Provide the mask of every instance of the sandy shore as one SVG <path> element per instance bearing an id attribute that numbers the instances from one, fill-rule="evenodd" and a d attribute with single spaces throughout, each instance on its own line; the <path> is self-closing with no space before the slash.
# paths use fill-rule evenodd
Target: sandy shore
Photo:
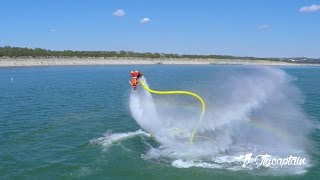
<path id="1" fill-rule="evenodd" d="M 7 67 L 30 66 L 52 66 L 85 65 L 114 65 L 147 64 L 188 64 L 192 65 L 201 64 L 228 64 L 251 65 L 284 65 L 288 66 L 296 65 L 301 66 L 302 64 L 295 63 L 280 62 L 264 60 L 237 60 L 231 59 L 233 60 L 219 59 L 130 59 L 132 58 L 124 59 L 117 58 L 113 59 L 93 58 L 92 59 L 88 58 L 73 58 L 65 59 L 61 58 L 43 59 L 35 59 L 29 58 L 27 59 L 0 59 L 0 67 Z M 303 64 L 304 65 L 314 65 L 312 64 Z"/>

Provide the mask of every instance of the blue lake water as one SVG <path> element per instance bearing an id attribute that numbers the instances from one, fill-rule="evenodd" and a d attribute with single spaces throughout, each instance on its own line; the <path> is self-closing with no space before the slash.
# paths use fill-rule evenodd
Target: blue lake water
<path id="1" fill-rule="evenodd" d="M 176 65 L 143 65 L 141 66 L 93 66 L 0 68 L 0 179 L 22 178 L 39 179 L 79 179 L 100 179 L 104 178 L 117 179 L 267 179 L 320 179 L 320 125 L 320 67 L 265 67 L 196 65 L 192 66 Z M 196 157 L 188 155 L 189 151 L 184 152 L 176 147 L 174 142 L 167 143 L 159 136 L 151 139 L 141 130 L 149 127 L 141 127 L 144 121 L 152 121 L 152 117 L 146 120 L 133 117 L 132 112 L 136 109 L 130 109 L 130 97 L 134 93 L 128 83 L 131 69 L 137 69 L 143 72 L 151 88 L 166 90 L 176 89 L 189 90 L 201 94 L 207 102 L 209 112 L 216 118 L 204 119 L 203 130 L 207 127 L 220 127 L 219 122 L 232 127 L 229 134 L 220 138 L 221 132 L 212 130 L 217 140 L 209 144 L 208 151 L 202 152 Z M 254 147 L 259 152 L 268 152 L 274 145 L 259 146 L 262 140 L 269 144 L 278 138 L 291 152 L 297 149 L 306 156 L 308 165 L 302 171 L 284 172 L 280 170 L 269 172 L 268 168 L 252 169 L 241 168 L 241 164 L 212 160 L 217 156 L 222 157 L 222 151 L 232 157 L 240 151 L 236 147 Z M 154 95 L 155 107 L 169 114 L 170 109 L 178 109 L 183 105 L 184 111 L 197 113 L 198 104 L 191 99 L 180 97 L 165 97 Z M 246 125 L 251 120 L 241 121 L 232 115 L 265 118 L 264 122 L 274 128 L 250 128 Z M 266 135 L 275 135 L 278 131 L 287 135 L 283 141 L 279 137 L 264 139 Z M 246 130 L 240 131 L 236 129 L 238 122 Z M 162 150 L 170 148 L 169 156 Z M 223 138 L 228 138 L 229 144 L 222 142 Z M 274 122 L 270 122 L 271 118 L 279 122 L 279 126 Z M 193 149 L 198 153 L 200 149 Z M 291 142 L 293 138 L 297 142 Z"/>

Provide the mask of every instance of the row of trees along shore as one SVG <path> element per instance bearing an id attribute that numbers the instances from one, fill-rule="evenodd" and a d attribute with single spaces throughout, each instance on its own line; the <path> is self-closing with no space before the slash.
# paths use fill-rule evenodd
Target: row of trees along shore
<path id="1" fill-rule="evenodd" d="M 179 58 L 202 59 L 228 59 L 251 60 L 261 60 L 280 61 L 291 62 L 293 61 L 288 59 L 272 58 L 267 58 L 245 57 L 240 57 L 225 55 L 194 55 L 186 54 L 188 55 L 180 54 L 172 54 L 156 53 L 152 53 L 148 52 L 144 53 L 129 51 L 78 51 L 66 50 L 60 51 L 43 49 L 39 48 L 25 48 L 17 47 L 5 46 L 0 48 L 0 57 L 5 58 L 7 57 L 12 58 L 147 58 L 151 59 L 162 58 L 174 58 L 179 59 Z"/>
<path id="2" fill-rule="evenodd" d="M 38 48 L 25 48 L 5 46 L 6 47 L 0 47 L 0 57 L 9 57 L 13 58 L 17 57 L 44 58 L 50 58 L 55 57 L 62 58 L 69 57 L 90 58 L 88 57 L 97 58 L 109 58 L 113 57 L 117 58 L 117 57 L 121 58 L 125 57 L 142 58 L 201 58 L 206 59 L 210 58 L 219 59 L 246 59 L 265 60 L 266 58 L 243 57 L 239 57 L 223 55 L 189 55 L 173 54 L 155 53 L 145 52 L 147 53 L 142 53 L 130 51 L 82 51 L 62 50 L 64 51 L 49 50 Z M 266 59 L 271 59 L 270 57 Z"/>

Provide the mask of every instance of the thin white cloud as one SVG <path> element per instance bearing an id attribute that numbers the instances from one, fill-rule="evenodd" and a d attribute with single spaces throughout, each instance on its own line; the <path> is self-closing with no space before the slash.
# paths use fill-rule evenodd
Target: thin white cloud
<path id="1" fill-rule="evenodd" d="M 142 19 L 139 21 L 142 25 L 143 24 L 150 23 L 151 20 L 149 20 L 151 19 L 146 17 Z"/>
<path id="2" fill-rule="evenodd" d="M 51 28 L 50 30 L 49 28 L 49 32 L 53 33 L 56 32 L 56 29 Z"/>
<path id="3" fill-rule="evenodd" d="M 320 10 L 320 4 L 318 5 L 314 4 L 310 6 L 305 6 L 300 8 L 299 11 L 299 12 L 304 13 L 309 13 L 314 12 Z"/>
<path id="4" fill-rule="evenodd" d="M 113 13 L 114 16 L 121 17 L 126 15 L 124 10 L 123 9 L 119 9 Z"/>
<path id="5" fill-rule="evenodd" d="M 262 30 L 271 28 L 271 25 L 267 24 L 260 24 L 262 25 L 258 25 L 257 28 L 257 29 Z"/>

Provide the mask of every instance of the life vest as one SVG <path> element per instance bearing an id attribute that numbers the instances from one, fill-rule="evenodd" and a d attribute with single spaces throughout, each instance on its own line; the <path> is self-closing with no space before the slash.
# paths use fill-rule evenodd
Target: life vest
<path id="1" fill-rule="evenodd" d="M 135 86 L 138 84 L 138 78 L 136 77 L 132 77 L 132 85 Z"/>

